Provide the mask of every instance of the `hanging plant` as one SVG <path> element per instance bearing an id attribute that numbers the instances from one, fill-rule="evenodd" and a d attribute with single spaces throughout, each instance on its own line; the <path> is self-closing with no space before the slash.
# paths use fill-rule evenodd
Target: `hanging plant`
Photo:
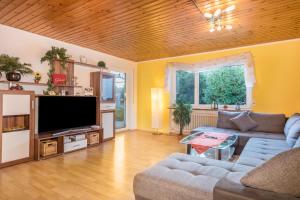
<path id="1" fill-rule="evenodd" d="M 68 51 L 64 48 L 62 48 L 54 47 L 52 46 L 50 51 L 49 49 L 41 59 L 41 63 L 47 61 L 50 67 L 50 68 L 47 74 L 48 76 L 47 86 L 48 85 L 47 91 L 49 94 L 49 92 L 54 90 L 54 85 L 52 79 L 52 78 L 54 71 L 54 65 L 55 61 L 59 61 L 63 69 L 65 69 L 66 64 L 69 58 L 70 57 L 66 55 L 66 51 Z"/>

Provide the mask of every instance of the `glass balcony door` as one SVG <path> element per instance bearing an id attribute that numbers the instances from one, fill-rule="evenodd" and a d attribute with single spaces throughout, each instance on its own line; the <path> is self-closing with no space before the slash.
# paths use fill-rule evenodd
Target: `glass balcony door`
<path id="1" fill-rule="evenodd" d="M 116 129 L 126 128 L 126 73 L 120 72 L 113 72 L 115 75 L 115 89 L 116 107 L 116 118 L 115 116 L 116 124 Z"/>

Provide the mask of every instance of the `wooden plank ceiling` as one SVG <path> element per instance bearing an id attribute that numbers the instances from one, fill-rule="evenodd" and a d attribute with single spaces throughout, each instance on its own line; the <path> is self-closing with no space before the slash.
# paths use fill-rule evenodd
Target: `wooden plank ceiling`
<path id="1" fill-rule="evenodd" d="M 139 61 L 204 52 L 247 45 L 290 39 L 300 37 L 300 0 L 216 0 L 210 1 L 196 0 L 199 10 L 191 0 L 47 0 L 0 0 L 0 23 L 6 25 L 92 49 L 135 61 Z M 233 29 L 210 33 L 208 23 L 202 14 L 209 9 L 223 8 L 233 4 L 236 8 L 228 19 L 233 24 Z"/>

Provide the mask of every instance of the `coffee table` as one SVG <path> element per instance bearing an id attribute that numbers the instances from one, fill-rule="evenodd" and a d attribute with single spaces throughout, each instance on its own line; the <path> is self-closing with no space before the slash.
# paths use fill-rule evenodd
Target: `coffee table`
<path id="1" fill-rule="evenodd" d="M 193 149 L 190 143 L 190 141 L 199 136 L 203 134 L 205 132 L 197 132 L 187 136 L 180 141 L 181 144 L 185 144 L 187 147 L 187 154 L 191 155 L 196 156 L 204 157 L 219 160 L 227 160 L 231 159 L 233 154 L 235 150 L 236 145 L 238 140 L 238 136 L 237 135 L 233 135 L 229 136 L 226 140 L 219 145 L 214 147 L 209 148 L 208 150 L 200 154 L 198 154 L 196 150 Z"/>

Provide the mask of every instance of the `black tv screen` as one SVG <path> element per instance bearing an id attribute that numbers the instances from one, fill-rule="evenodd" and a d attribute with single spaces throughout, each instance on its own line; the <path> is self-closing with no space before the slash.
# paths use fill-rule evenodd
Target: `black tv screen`
<path id="1" fill-rule="evenodd" d="M 90 126 L 96 124 L 96 97 L 85 97 L 63 96 L 40 96 L 38 102 L 38 133 L 46 133 L 75 128 Z"/>

